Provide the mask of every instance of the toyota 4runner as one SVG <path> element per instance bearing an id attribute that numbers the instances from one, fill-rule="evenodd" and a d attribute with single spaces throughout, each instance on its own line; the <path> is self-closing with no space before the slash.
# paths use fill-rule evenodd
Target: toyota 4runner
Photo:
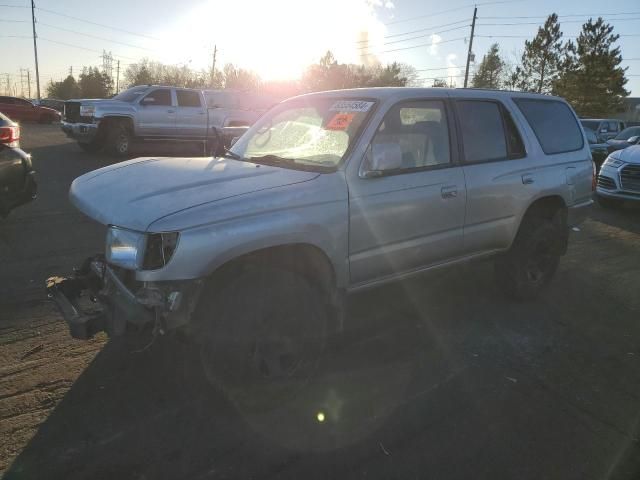
<path id="1" fill-rule="evenodd" d="M 114 336 L 150 325 L 156 334 L 178 330 L 191 334 L 201 346 L 205 365 L 218 377 L 237 383 L 252 378 L 277 378 L 299 374 L 318 357 L 328 335 L 342 328 L 344 295 L 435 269 L 483 257 L 493 257 L 497 282 L 506 293 L 516 299 L 533 299 L 550 282 L 567 247 L 570 228 L 582 221 L 592 203 L 594 169 L 588 144 L 575 113 L 563 99 L 544 95 L 462 89 L 379 88 L 321 92 L 289 99 L 266 112 L 221 158 L 141 158 L 101 168 L 75 179 L 70 190 L 70 201 L 85 214 L 106 226 L 105 251 L 87 260 L 70 278 L 50 277 L 47 292 L 60 308 L 74 337 L 85 339 L 102 330 Z"/>

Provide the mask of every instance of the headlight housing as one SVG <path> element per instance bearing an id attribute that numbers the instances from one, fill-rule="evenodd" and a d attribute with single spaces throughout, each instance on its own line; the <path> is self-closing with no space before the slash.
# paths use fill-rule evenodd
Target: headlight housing
<path id="1" fill-rule="evenodd" d="M 609 155 L 603 164 L 603 167 L 617 168 L 626 163 L 618 159 L 613 158 Z"/>
<path id="2" fill-rule="evenodd" d="M 112 226 L 108 229 L 106 241 L 106 259 L 108 263 L 130 270 L 150 270 L 162 268 L 169 262 L 177 246 L 179 236 L 178 232 L 156 233 L 143 233 Z"/>
<path id="3" fill-rule="evenodd" d="M 142 263 L 146 241 L 146 234 L 113 226 L 108 229 L 106 240 L 105 256 L 108 263 L 128 269 L 138 270 L 142 267 Z"/>
<path id="4" fill-rule="evenodd" d="M 93 117 L 95 113 L 95 106 L 93 105 L 81 105 L 80 108 L 80 116 L 83 117 Z"/>

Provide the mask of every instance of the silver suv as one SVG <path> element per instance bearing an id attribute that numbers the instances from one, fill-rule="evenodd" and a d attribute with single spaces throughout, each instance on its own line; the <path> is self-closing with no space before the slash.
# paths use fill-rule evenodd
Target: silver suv
<path id="1" fill-rule="evenodd" d="M 561 98 L 512 92 L 469 90 L 383 88 L 322 92 L 289 99 L 266 112 L 222 158 L 143 158 L 105 167 L 81 176 L 71 186 L 70 199 L 83 213 L 107 226 L 105 253 L 88 259 L 72 278 L 52 277 L 47 290 L 60 307 L 75 337 L 86 338 L 103 329 L 113 336 L 150 324 L 156 334 L 175 330 L 188 331 L 201 345 L 205 367 L 224 380 L 279 378 L 297 375 L 314 362 L 331 334 L 344 326 L 343 303 L 346 294 L 453 264 L 486 257 L 494 258 L 496 277 L 504 292 L 517 299 L 533 299 L 551 280 L 567 247 L 569 228 L 581 222 L 592 203 L 594 169 L 588 144 L 573 109 Z M 84 291 L 102 307 L 96 314 L 83 311 Z"/>

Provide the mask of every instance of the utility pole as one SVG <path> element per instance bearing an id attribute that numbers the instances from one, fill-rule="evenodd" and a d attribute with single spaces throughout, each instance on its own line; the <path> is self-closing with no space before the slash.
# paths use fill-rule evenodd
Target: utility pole
<path id="1" fill-rule="evenodd" d="M 466 65 L 464 81 L 464 88 L 467 88 L 470 63 L 472 54 L 472 47 L 474 36 L 475 25 L 477 16 L 477 7 L 474 7 L 474 11 L 471 29 L 471 33 L 467 58 Z"/>
<path id="2" fill-rule="evenodd" d="M 119 78 L 120 64 L 120 60 L 117 60 L 117 66 L 116 85 L 116 94 L 120 93 L 119 92 Z"/>
<path id="3" fill-rule="evenodd" d="M 36 75 L 37 95 L 37 99 L 40 100 L 40 86 L 39 71 L 37 49 L 37 43 L 36 39 L 37 39 L 35 23 L 35 4 L 34 0 L 31 0 L 32 20 L 33 37 L 34 49 L 35 63 Z"/>
<path id="4" fill-rule="evenodd" d="M 31 97 L 31 92 L 30 69 L 27 69 L 27 75 L 28 89 L 28 93 L 30 99 Z"/>
<path id="5" fill-rule="evenodd" d="M 212 61 L 211 80 L 211 84 L 212 88 L 214 86 L 215 78 L 215 70 L 217 51 L 217 45 L 214 45 L 213 56 Z"/>
<path id="6" fill-rule="evenodd" d="M 70 66 L 69 72 L 69 76 L 73 77 L 73 66 Z"/>

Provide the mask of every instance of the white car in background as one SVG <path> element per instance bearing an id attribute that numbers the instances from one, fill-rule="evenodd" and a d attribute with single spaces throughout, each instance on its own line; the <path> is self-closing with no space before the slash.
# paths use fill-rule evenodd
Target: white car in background
<path id="1" fill-rule="evenodd" d="M 605 161 L 602 166 L 598 176 L 596 193 L 600 205 L 607 208 L 612 208 L 621 206 L 624 201 L 640 201 L 640 145 L 635 145 L 622 150 L 615 151 L 610 154 Z"/>

